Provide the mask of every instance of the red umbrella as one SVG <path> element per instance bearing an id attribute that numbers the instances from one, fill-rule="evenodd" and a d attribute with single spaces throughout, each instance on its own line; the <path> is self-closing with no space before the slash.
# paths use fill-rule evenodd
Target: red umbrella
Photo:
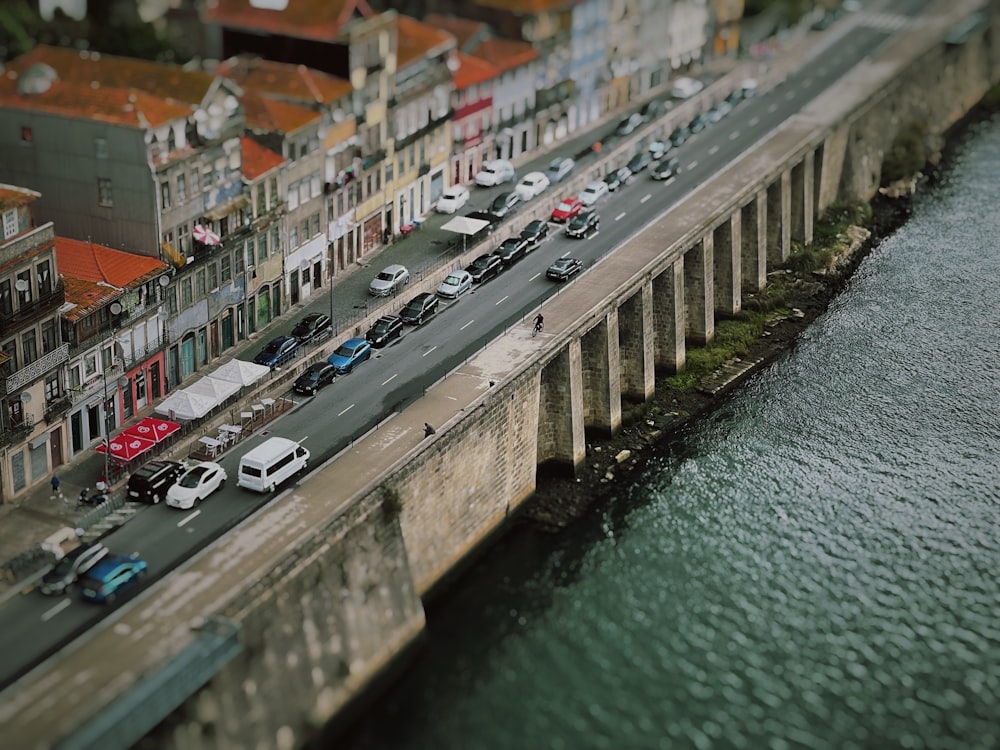
<path id="1" fill-rule="evenodd" d="M 147 417 L 135 425 L 125 430 L 123 434 L 132 435 L 151 440 L 158 444 L 171 435 L 181 429 L 181 425 L 175 422 L 151 417 Z"/>
<path id="2" fill-rule="evenodd" d="M 218 234 L 209 227 L 202 225 L 194 225 L 192 232 L 193 236 L 196 241 L 204 245 L 213 246 L 220 245 L 221 239 Z"/>
<path id="3" fill-rule="evenodd" d="M 107 453 L 110 446 L 110 455 L 116 459 L 124 461 L 129 461 L 147 451 L 155 445 L 154 441 L 141 437 L 122 433 L 111 440 L 109 446 L 103 443 L 96 448 L 98 453 Z"/>

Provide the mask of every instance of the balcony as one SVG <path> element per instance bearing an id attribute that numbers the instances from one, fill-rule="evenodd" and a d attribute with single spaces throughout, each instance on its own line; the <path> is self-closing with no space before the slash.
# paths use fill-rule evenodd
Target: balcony
<path id="1" fill-rule="evenodd" d="M 31 434 L 34 428 L 34 425 L 30 418 L 24 422 L 18 424 L 5 426 L 0 432 L 0 447 L 15 444 L 24 440 Z"/>
<path id="2" fill-rule="evenodd" d="M 388 152 L 383 148 L 362 158 L 362 167 L 364 170 L 368 170 L 384 160 Z"/>
<path id="3" fill-rule="evenodd" d="M 449 108 L 443 115 L 430 121 L 425 125 L 413 132 L 403 137 L 397 137 L 395 143 L 396 150 L 399 151 L 429 134 L 433 132 L 444 123 L 452 119 L 455 110 Z"/>
<path id="4" fill-rule="evenodd" d="M 64 288 L 61 279 L 54 286 L 52 290 L 29 303 L 23 304 L 12 313 L 0 316 L 0 338 L 11 336 L 33 325 L 46 316 L 54 314 L 65 301 Z"/>
<path id="5" fill-rule="evenodd" d="M 123 364 L 125 369 L 128 369 L 147 360 L 168 345 L 169 338 L 164 331 L 164 335 L 158 340 L 149 342 L 144 346 L 134 348 L 130 354 L 124 358 Z"/>
<path id="6" fill-rule="evenodd" d="M 117 364 L 107 369 L 103 375 L 98 374 L 79 386 L 69 389 L 67 394 L 73 406 L 98 395 L 102 395 L 106 392 L 110 395 L 118 388 L 117 379 L 123 375 L 123 368 L 121 364 Z"/>
<path id="7" fill-rule="evenodd" d="M 50 424 L 60 419 L 72 406 L 72 401 L 67 393 L 66 395 L 48 402 L 47 402 L 44 413 L 44 420 Z"/>
<path id="8" fill-rule="evenodd" d="M 6 391 L 8 395 L 16 392 L 25 386 L 39 379 L 69 359 L 69 344 L 65 343 L 22 368 L 6 379 Z"/>

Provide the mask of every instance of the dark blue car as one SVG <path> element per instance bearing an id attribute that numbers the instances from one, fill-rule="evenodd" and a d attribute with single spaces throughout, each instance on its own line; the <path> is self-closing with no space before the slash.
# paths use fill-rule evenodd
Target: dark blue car
<path id="1" fill-rule="evenodd" d="M 108 556 L 90 568 L 80 582 L 80 592 L 83 599 L 99 603 L 113 603 L 117 598 L 135 585 L 147 573 L 147 563 L 136 556 Z"/>
<path id="2" fill-rule="evenodd" d="M 253 358 L 255 363 L 268 366 L 273 369 L 289 361 L 295 354 L 301 342 L 293 336 L 279 336 L 268 343 L 266 347 Z"/>

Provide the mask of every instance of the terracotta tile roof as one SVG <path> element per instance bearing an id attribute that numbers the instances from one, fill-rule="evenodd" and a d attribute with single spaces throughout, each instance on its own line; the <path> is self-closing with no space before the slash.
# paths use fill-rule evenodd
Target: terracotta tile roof
<path id="1" fill-rule="evenodd" d="M 459 52 L 457 56 L 459 67 L 453 75 L 453 83 L 456 90 L 460 91 L 477 84 L 497 78 L 500 71 L 492 64 L 482 59 Z"/>
<path id="2" fill-rule="evenodd" d="M 399 15 L 397 19 L 397 69 L 403 68 L 408 64 L 422 58 L 445 52 L 449 47 L 454 48 L 456 39 L 448 32 L 423 23 L 409 16 Z"/>
<path id="3" fill-rule="evenodd" d="M 475 57 L 482 59 L 492 64 L 502 73 L 524 65 L 538 59 L 538 53 L 529 43 L 513 40 L 494 38 L 486 40 L 470 53 Z"/>
<path id="4" fill-rule="evenodd" d="M 250 93 L 244 93 L 241 99 L 244 109 L 247 127 L 252 130 L 260 132 L 281 133 L 291 133 L 314 121 L 321 119 L 321 113 L 305 107 L 280 101 Z"/>
<path id="5" fill-rule="evenodd" d="M 479 34 L 486 33 L 488 26 L 483 22 L 452 16 L 433 13 L 424 18 L 424 23 L 448 32 L 455 37 L 459 48 L 463 47 L 469 40 Z"/>
<path id="6" fill-rule="evenodd" d="M 42 196 L 41 194 L 26 188 L 7 184 L 0 184 L 0 211 L 27 205 Z"/>
<path id="7" fill-rule="evenodd" d="M 242 169 L 244 177 L 248 180 L 253 181 L 286 161 L 284 157 L 266 148 L 248 136 L 241 136 Z"/>
<path id="8" fill-rule="evenodd" d="M 36 64 L 43 63 L 53 68 L 62 81 L 90 85 L 93 81 L 103 87 L 124 89 L 135 88 L 155 97 L 197 105 L 203 101 L 216 76 L 200 70 L 187 70 L 179 66 L 126 57 L 104 55 L 97 53 L 43 45 L 39 45 L 6 65 L 10 69 L 21 72 Z"/>
<path id="9" fill-rule="evenodd" d="M 85 241 L 61 237 L 55 239 L 56 263 L 64 283 L 66 301 L 74 303 L 77 307 L 65 314 L 70 321 L 77 320 L 121 296 L 121 289 L 135 288 L 166 271 L 168 266 L 157 259 L 114 249 Z"/>
<path id="10" fill-rule="evenodd" d="M 357 13 L 368 19 L 377 15 L 364 0 L 289 0 L 282 10 L 273 10 L 254 7 L 251 0 L 208 0 L 207 19 L 223 27 L 269 33 L 297 38 L 330 41 L 336 39 L 345 25 Z"/>
<path id="11" fill-rule="evenodd" d="M 260 94 L 266 94 L 281 99 L 328 105 L 349 96 L 353 89 L 349 82 L 340 78 L 305 66 L 276 62 L 259 58 L 240 58 L 229 59 L 220 65 L 217 72 L 235 82 L 244 89 Z"/>
<path id="12" fill-rule="evenodd" d="M 473 4 L 483 7 L 493 8 L 521 15 L 527 15 L 571 8 L 578 0 L 470 0 Z"/>
<path id="13" fill-rule="evenodd" d="M 105 87 L 94 87 L 78 83 L 56 81 L 48 90 L 38 94 L 20 95 L 16 88 L 16 79 L 5 77 L 6 85 L 0 86 L 0 105 L 14 109 L 43 111 L 70 117 L 111 123 L 143 130 L 190 116 L 191 106 L 159 98 L 137 89 L 121 89 Z"/>

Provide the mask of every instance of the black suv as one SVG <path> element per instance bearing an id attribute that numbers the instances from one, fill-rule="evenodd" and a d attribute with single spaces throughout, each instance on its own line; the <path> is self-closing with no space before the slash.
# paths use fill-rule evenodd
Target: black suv
<path id="1" fill-rule="evenodd" d="M 148 502 L 156 504 L 165 499 L 169 488 L 174 484 L 183 472 L 183 467 L 180 463 L 164 460 L 154 460 L 143 465 L 130 476 L 127 487 L 127 497 L 129 501 Z"/>
<path id="2" fill-rule="evenodd" d="M 476 258 L 465 270 L 469 272 L 472 277 L 474 283 L 482 283 L 498 275 L 502 269 L 502 262 L 499 256 L 494 253 L 482 255 Z"/>
<path id="3" fill-rule="evenodd" d="M 516 193 L 512 192 L 504 192 L 497 196 L 492 202 L 490 206 L 489 213 L 499 221 L 513 214 L 519 204 L 520 200 Z"/>
<path id="4" fill-rule="evenodd" d="M 519 236 L 505 239 L 500 245 L 495 252 L 501 258 L 501 262 L 506 266 L 512 264 L 526 255 L 528 248 L 528 244 L 526 240 Z"/>
<path id="5" fill-rule="evenodd" d="M 295 392 L 307 395 L 313 395 L 324 386 L 330 384 L 336 377 L 336 368 L 325 361 L 310 365 L 294 382 L 292 387 Z"/>
<path id="6" fill-rule="evenodd" d="M 579 214 L 571 220 L 567 226 L 566 232 L 567 236 L 575 238 L 585 238 L 590 236 L 599 230 L 599 217 L 597 213 L 593 211 L 587 211 Z"/>
<path id="7" fill-rule="evenodd" d="M 548 235 L 549 227 L 548 222 L 541 220 L 533 220 L 527 224 L 521 232 L 520 237 L 526 241 L 531 246 L 535 246 Z"/>
<path id="8" fill-rule="evenodd" d="M 435 294 L 427 293 L 421 293 L 409 301 L 405 308 L 400 312 L 400 318 L 404 323 L 412 325 L 420 325 L 437 312 L 439 303 L 439 299 Z"/>
<path id="9" fill-rule="evenodd" d="M 649 154 L 646 152 L 640 152 L 631 158 L 626 166 L 633 174 L 637 174 L 649 166 L 651 160 Z"/>
<path id="10" fill-rule="evenodd" d="M 392 339 L 400 337 L 403 329 L 403 324 L 400 318 L 394 315 L 387 315 L 378 318 L 370 329 L 366 332 L 366 340 L 374 347 L 378 348 L 386 346 Z"/>
<path id="11" fill-rule="evenodd" d="M 332 326 L 330 316 L 320 313 L 313 313 L 302 319 L 292 330 L 291 335 L 303 343 L 304 343 L 329 337 L 332 333 Z"/>

